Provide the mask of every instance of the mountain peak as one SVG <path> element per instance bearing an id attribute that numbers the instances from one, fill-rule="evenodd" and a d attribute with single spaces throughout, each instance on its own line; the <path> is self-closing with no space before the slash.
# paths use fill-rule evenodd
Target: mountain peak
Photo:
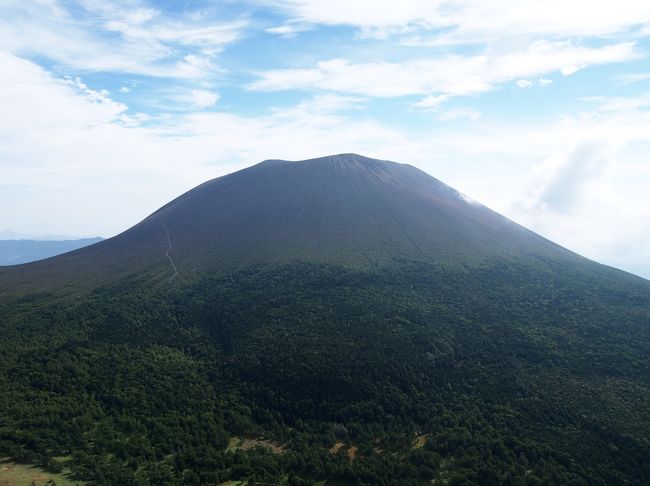
<path id="1" fill-rule="evenodd" d="M 281 162 L 292 162 L 296 163 L 305 162 L 318 161 L 331 162 L 340 161 L 338 162 L 347 161 L 376 161 L 379 159 L 374 159 L 369 157 L 354 153 L 341 153 L 339 154 L 333 154 L 319 157 L 315 157 L 307 159 L 294 160 L 276 159 L 268 159 L 262 162 L 263 163 L 278 161 Z"/>
<path id="2" fill-rule="evenodd" d="M 343 153 L 339 154 L 330 155 L 319 158 L 311 159 L 306 160 L 308 161 L 312 160 L 317 160 L 326 162 L 337 163 L 368 163 L 387 162 L 385 161 L 369 157 L 354 153 Z"/>
<path id="3" fill-rule="evenodd" d="M 368 157 L 354 153 L 342 153 L 314 158 L 298 160 L 270 159 L 265 160 L 256 166 L 270 166 L 288 164 L 317 165 L 324 164 L 336 166 L 337 165 L 353 165 L 386 164 L 402 165 L 397 163 Z"/>

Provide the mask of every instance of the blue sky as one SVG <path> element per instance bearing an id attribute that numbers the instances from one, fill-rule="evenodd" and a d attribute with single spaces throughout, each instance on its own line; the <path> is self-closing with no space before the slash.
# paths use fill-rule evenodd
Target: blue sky
<path id="1" fill-rule="evenodd" d="M 479 201 L 571 249 L 602 262 L 650 277 L 650 62 L 650 3 L 628 0 L 614 2 L 505 0 L 252 0 L 248 1 L 40 0 L 4 0 L 0 12 L 0 229 L 30 235 L 54 234 L 112 236 L 139 221 L 162 204 L 199 183 L 268 158 L 300 159 L 350 151 L 416 165 Z"/>

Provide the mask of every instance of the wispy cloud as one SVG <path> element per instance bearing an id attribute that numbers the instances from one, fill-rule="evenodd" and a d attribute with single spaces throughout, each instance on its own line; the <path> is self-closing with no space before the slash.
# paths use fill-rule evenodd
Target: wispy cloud
<path id="1" fill-rule="evenodd" d="M 74 16 L 67 4 L 56 0 L 27 2 L 15 0 L 9 0 L 3 5 L 0 20 L 0 39 L 3 49 L 20 55 L 37 56 L 49 59 L 80 72 L 99 71 L 118 72 L 160 77 L 197 79 L 214 76 L 222 72 L 214 57 L 227 45 L 237 40 L 247 25 L 246 19 L 237 19 L 225 22 L 213 19 L 173 18 L 155 9 L 144 6 L 137 1 L 121 3 L 110 1 L 81 0 L 75 5 Z"/>
<path id="2" fill-rule="evenodd" d="M 644 94 L 637 96 L 631 96 L 627 97 L 623 96 L 605 97 L 589 97 L 581 99 L 584 101 L 594 103 L 597 110 L 605 112 L 637 112 L 642 109 L 646 109 L 650 108 L 650 94 Z"/>
<path id="3" fill-rule="evenodd" d="M 568 153 L 552 156 L 545 160 L 536 170 L 535 184 L 531 186 L 530 203 L 538 208 L 543 210 L 547 209 L 566 212 L 572 209 L 581 198 L 581 192 L 591 181 L 604 173 L 608 160 L 606 147 L 601 142 L 589 140 L 582 142 Z"/>
<path id="4" fill-rule="evenodd" d="M 452 121 L 456 120 L 467 119 L 472 121 L 476 121 L 482 116 L 481 112 L 475 109 L 467 107 L 461 108 L 456 108 L 440 111 L 437 116 L 438 119 L 442 121 Z"/>
<path id="5" fill-rule="evenodd" d="M 200 110 L 214 106 L 216 104 L 220 97 L 217 93 L 211 91 L 198 89 L 192 89 L 174 96 L 174 100 L 179 104 L 187 109 Z"/>
<path id="6" fill-rule="evenodd" d="M 555 0 L 541 2 L 533 0 L 500 0 L 488 2 L 480 0 L 461 0 L 453 2 L 437 0 L 259 0 L 258 3 L 275 7 L 298 22 L 325 25 L 347 25 L 357 27 L 364 34 L 379 37 L 395 34 L 410 34 L 416 31 L 431 31 L 428 37 L 419 37 L 420 46 L 428 40 L 429 45 L 453 44 L 465 42 L 475 42 L 477 38 L 488 41 L 521 35 L 566 38 L 584 36 L 604 36 L 634 29 L 637 35 L 647 35 L 650 18 L 650 5 L 636 0 L 623 0 L 616 2 L 596 2 L 585 0 L 574 0 L 570 2 Z"/>
<path id="7" fill-rule="evenodd" d="M 307 24 L 295 23 L 286 23 L 281 25 L 264 29 L 265 32 L 278 35 L 284 38 L 290 39 L 296 37 L 299 33 L 306 32 L 313 29 L 313 26 Z"/>
<path id="8" fill-rule="evenodd" d="M 423 98 L 419 101 L 414 104 L 414 106 L 427 110 L 437 110 L 440 106 L 442 104 L 450 99 L 450 95 L 444 94 L 440 95 L 429 95 Z"/>
<path id="9" fill-rule="evenodd" d="M 249 85 L 249 89 L 262 91 L 295 90 L 324 90 L 380 97 L 394 97 L 410 95 L 441 95 L 458 96 L 485 92 L 506 81 L 557 72 L 567 75 L 577 70 L 576 65 L 585 66 L 628 61 L 641 58 L 642 54 L 631 41 L 592 48 L 574 45 L 569 42 L 536 41 L 523 50 L 490 52 L 477 55 L 447 55 L 400 62 L 377 62 L 355 63 L 345 59 L 336 59 L 318 62 L 314 68 L 301 68 L 277 69 L 258 73 L 259 79 Z"/>
<path id="10" fill-rule="evenodd" d="M 641 73 L 630 73 L 617 75 L 616 78 L 621 84 L 630 84 L 650 80 L 650 72 L 645 72 Z"/>

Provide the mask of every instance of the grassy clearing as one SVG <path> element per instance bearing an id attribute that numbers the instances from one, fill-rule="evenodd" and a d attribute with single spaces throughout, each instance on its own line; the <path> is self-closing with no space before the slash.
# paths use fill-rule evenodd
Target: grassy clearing
<path id="1" fill-rule="evenodd" d="M 345 444 L 342 442 L 336 442 L 329 450 L 331 454 L 336 454 L 340 449 L 344 447 Z"/>
<path id="2" fill-rule="evenodd" d="M 261 438 L 232 437 L 229 442 L 226 452 L 234 452 L 239 449 L 242 450 L 248 450 L 258 446 L 266 449 L 275 454 L 282 454 L 284 451 L 284 447 L 274 442 Z"/>
<path id="3" fill-rule="evenodd" d="M 72 480 L 63 473 L 56 474 L 47 472 L 41 469 L 31 465 L 19 464 L 6 460 L 0 460 L 0 486 L 82 486 L 84 483 Z"/>
<path id="4" fill-rule="evenodd" d="M 358 447 L 354 446 L 350 446 L 347 451 L 350 461 L 354 461 L 355 460 L 358 449 Z"/>
<path id="5" fill-rule="evenodd" d="M 426 444 L 427 436 L 425 435 L 418 435 L 416 438 L 412 447 L 414 449 L 422 448 Z"/>

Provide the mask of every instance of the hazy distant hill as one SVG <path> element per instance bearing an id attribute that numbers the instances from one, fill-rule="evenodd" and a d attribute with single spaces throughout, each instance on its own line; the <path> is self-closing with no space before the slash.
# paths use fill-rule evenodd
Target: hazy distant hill
<path id="1" fill-rule="evenodd" d="M 0 266 L 21 264 L 40 260 L 74 250 L 102 241 L 102 238 L 89 238 L 87 239 L 51 241 L 19 239 L 17 240 L 0 240 Z"/>
<path id="2" fill-rule="evenodd" d="M 233 480 L 251 484 L 406 485 L 535 485 L 650 484 L 650 282 L 581 257 L 504 218 L 414 167 L 347 154 L 296 162 L 273 160 L 205 183 L 179 197 L 121 235 L 63 255 L 27 265 L 0 269 L 0 455 L 55 470 L 68 466 L 77 478 L 100 484 L 223 484 Z"/>

